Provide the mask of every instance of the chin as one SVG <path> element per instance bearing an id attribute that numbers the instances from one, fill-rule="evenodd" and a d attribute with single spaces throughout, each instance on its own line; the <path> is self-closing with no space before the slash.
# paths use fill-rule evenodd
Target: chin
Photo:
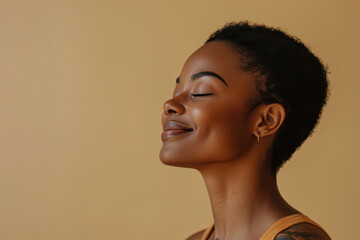
<path id="1" fill-rule="evenodd" d="M 187 157 L 183 154 L 180 153 L 176 154 L 172 152 L 169 152 L 162 148 L 160 151 L 159 157 L 162 163 L 169 166 L 179 167 L 190 168 L 195 168 L 196 165 L 198 165 L 193 162 L 195 161 L 191 161 L 191 158 Z"/>

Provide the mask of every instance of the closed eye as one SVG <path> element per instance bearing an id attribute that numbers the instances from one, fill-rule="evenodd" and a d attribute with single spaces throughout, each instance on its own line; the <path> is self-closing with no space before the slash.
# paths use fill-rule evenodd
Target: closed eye
<path id="1" fill-rule="evenodd" d="M 213 95 L 213 93 L 206 93 L 204 94 L 191 94 L 191 96 L 195 97 L 199 97 Z"/>

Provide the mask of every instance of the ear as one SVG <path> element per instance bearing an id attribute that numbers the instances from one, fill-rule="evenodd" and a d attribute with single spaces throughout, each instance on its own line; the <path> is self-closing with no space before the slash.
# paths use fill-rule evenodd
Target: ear
<path id="1" fill-rule="evenodd" d="M 266 136 L 271 135 L 276 133 L 282 124 L 285 118 L 286 114 L 284 107 L 281 104 L 277 103 L 274 103 L 266 105 L 262 105 L 259 109 L 257 116 L 256 124 L 254 126 L 253 133 L 256 137 L 260 138 Z"/>

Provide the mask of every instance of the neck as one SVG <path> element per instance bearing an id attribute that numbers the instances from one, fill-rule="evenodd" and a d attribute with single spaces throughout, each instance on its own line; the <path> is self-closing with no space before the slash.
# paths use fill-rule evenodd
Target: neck
<path id="1" fill-rule="evenodd" d="M 264 232 L 277 220 L 290 214 L 299 213 L 287 204 L 280 194 L 277 186 L 276 177 L 272 175 L 268 169 L 258 167 L 260 164 L 253 164 L 258 159 L 252 159 L 252 161 L 234 161 L 223 163 L 213 163 L 198 169 L 203 176 L 210 198 L 214 220 L 215 230 L 215 238 L 219 238 L 219 240 L 234 239 L 259 239 Z"/>

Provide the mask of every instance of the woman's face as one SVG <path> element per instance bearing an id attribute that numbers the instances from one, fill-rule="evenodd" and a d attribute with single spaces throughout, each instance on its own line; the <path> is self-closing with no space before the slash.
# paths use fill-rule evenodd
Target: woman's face
<path id="1" fill-rule="evenodd" d="M 163 163 L 169 165 L 188 167 L 196 167 L 202 164 L 238 160 L 246 155 L 250 144 L 256 142 L 252 129 L 254 118 L 249 110 L 249 101 L 255 97 L 256 92 L 252 74 L 243 72 L 240 67 L 239 56 L 227 42 L 210 42 L 193 53 L 186 61 L 177 82 L 172 98 L 164 103 L 164 112 L 162 116 L 162 122 L 164 130 L 161 136 L 163 143 L 160 153 L 160 158 Z"/>

